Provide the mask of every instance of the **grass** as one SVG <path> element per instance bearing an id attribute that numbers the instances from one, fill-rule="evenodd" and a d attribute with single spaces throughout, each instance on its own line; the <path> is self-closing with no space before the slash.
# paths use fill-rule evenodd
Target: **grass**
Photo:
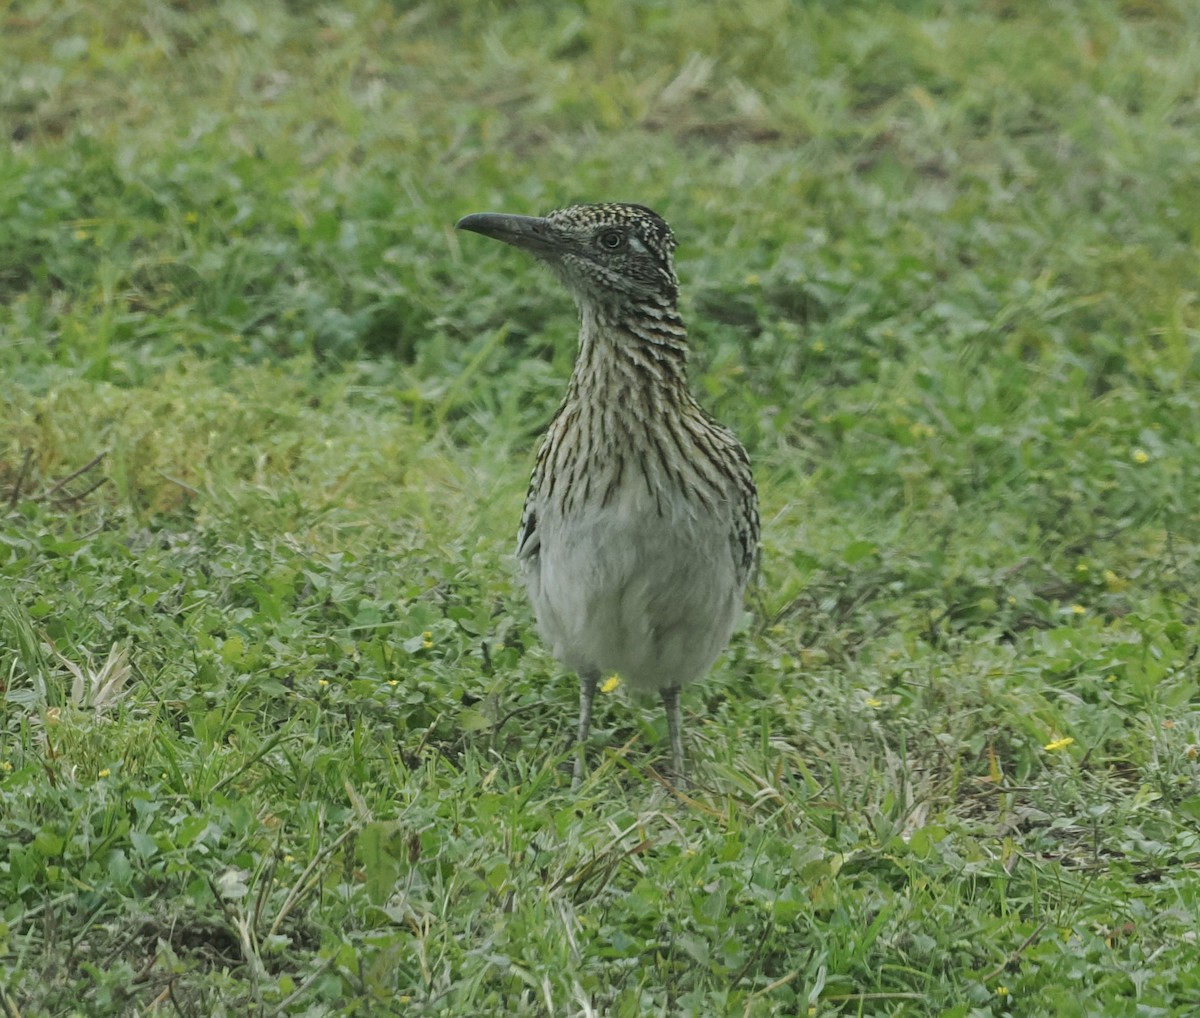
<path id="1" fill-rule="evenodd" d="M 1185 0 L 851 4 L 481 4 L 139 3 L 99 14 L 94 4 L 29 0 L 0 15 L 0 312 L 0 1015 L 526 1015 L 1193 1016 L 1200 1007 L 1200 695 L 1197 691 L 1200 503 L 1200 202 L 1200 19 Z M 666 740 L 660 710 L 618 691 L 600 698 L 592 777 L 573 795 L 563 768 L 578 686 L 540 647 L 512 571 L 511 544 L 533 449 L 571 369 L 574 310 L 545 274 L 507 250 L 453 234 L 451 223 L 472 210 L 531 212 L 589 198 L 642 200 L 675 225 L 699 393 L 749 446 L 765 509 L 762 576 L 728 656 L 684 700 L 695 785 L 674 795 L 656 779 Z"/>

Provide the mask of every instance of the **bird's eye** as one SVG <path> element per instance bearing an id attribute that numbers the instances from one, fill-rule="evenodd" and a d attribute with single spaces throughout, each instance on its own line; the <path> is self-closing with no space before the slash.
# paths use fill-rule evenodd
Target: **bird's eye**
<path id="1" fill-rule="evenodd" d="M 625 242 L 625 238 L 624 234 L 616 230 L 610 230 L 603 233 L 599 236 L 599 242 L 602 247 L 609 250 L 616 250 L 623 246 Z"/>

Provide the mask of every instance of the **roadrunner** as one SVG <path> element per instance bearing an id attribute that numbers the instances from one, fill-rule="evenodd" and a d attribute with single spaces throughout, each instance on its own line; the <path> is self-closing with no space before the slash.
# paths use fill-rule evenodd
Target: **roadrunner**
<path id="1" fill-rule="evenodd" d="M 546 262 L 574 295 L 581 321 L 578 352 L 567 393 L 539 449 L 521 519 L 516 551 L 541 635 L 557 658 L 579 673 L 581 689 L 574 781 L 580 781 L 599 676 L 616 672 L 634 688 L 659 691 L 666 710 L 673 768 L 683 775 L 680 687 L 704 674 L 725 647 L 742 608 L 743 593 L 758 551 L 759 521 L 756 492 L 746 452 L 735 436 L 700 407 L 687 387 L 687 333 L 677 310 L 678 284 L 673 265 L 674 235 L 661 217 L 641 205 L 611 203 L 567 207 L 539 217 L 487 213 L 465 216 L 456 226 L 528 251 Z"/>

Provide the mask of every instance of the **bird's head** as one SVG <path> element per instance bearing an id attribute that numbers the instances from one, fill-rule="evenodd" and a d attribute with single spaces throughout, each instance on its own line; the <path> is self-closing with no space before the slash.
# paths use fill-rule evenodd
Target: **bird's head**
<path id="1" fill-rule="evenodd" d="M 467 215 L 456 224 L 457 228 L 476 232 L 529 251 L 547 263 L 569 288 L 579 304 L 616 314 L 630 305 L 649 305 L 674 309 L 679 289 L 673 265 L 674 236 L 665 221 L 650 209 L 637 204 L 605 203 L 569 206 L 539 217 L 491 213 Z"/>

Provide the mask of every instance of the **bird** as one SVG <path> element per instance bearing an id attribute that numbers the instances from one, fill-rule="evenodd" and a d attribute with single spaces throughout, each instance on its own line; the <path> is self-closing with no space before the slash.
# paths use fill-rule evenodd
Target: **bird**
<path id="1" fill-rule="evenodd" d="M 582 780 L 595 695 L 601 676 L 615 673 L 637 691 L 657 691 L 665 707 L 673 773 L 685 776 L 680 688 L 707 673 L 726 645 L 743 611 L 743 593 L 757 564 L 760 535 L 758 496 L 747 452 L 734 434 L 701 407 L 688 385 L 688 336 L 678 309 L 679 285 L 674 266 L 675 236 L 663 218 L 642 204 L 608 202 L 564 207 L 540 216 L 482 212 L 462 217 L 455 226 L 529 252 L 547 265 L 574 297 L 580 320 L 578 347 L 566 394 L 540 444 L 519 523 L 516 556 L 540 635 L 555 657 L 580 676 L 580 697 L 572 785 Z"/>

